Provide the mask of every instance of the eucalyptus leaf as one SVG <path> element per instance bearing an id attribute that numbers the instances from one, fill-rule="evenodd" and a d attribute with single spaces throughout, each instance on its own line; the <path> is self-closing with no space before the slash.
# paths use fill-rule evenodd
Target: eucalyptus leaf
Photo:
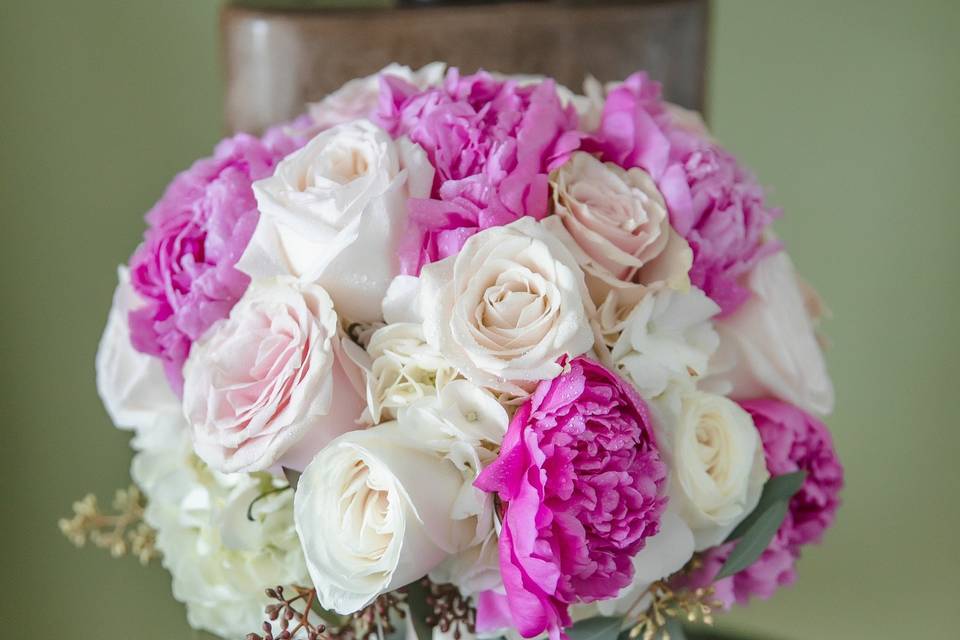
<path id="1" fill-rule="evenodd" d="M 614 617 L 598 616 L 582 620 L 567 629 L 566 633 L 571 640 L 616 640 L 623 622 L 623 617 Z"/>
<path id="2" fill-rule="evenodd" d="M 738 542 L 721 568 L 715 579 L 719 580 L 735 574 L 753 564 L 768 546 L 782 523 L 788 511 L 788 500 L 781 499 L 770 505 L 753 523 Z"/>
<path id="3" fill-rule="evenodd" d="M 789 501 L 801 488 L 806 477 L 806 471 L 797 471 L 772 477 L 765 483 L 757 507 L 730 533 L 725 542 L 730 542 L 742 537 L 771 505 L 778 501 Z"/>
<path id="4" fill-rule="evenodd" d="M 296 491 L 301 474 L 301 472 L 286 467 L 282 467 L 283 473 L 289 485 Z"/>
<path id="5" fill-rule="evenodd" d="M 427 587 L 423 581 L 418 581 L 407 585 L 404 589 L 406 596 L 405 601 L 407 605 L 413 626 L 418 640 L 431 640 L 433 635 L 433 627 L 427 622 L 427 618 L 434 612 L 427 602 Z"/>

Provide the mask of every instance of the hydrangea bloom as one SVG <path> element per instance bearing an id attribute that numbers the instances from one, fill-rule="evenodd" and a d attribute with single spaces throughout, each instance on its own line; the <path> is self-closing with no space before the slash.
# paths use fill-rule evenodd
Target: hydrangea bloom
<path id="1" fill-rule="evenodd" d="M 790 502 L 789 511 L 774 539 L 758 560 L 744 571 L 714 583 L 713 578 L 719 571 L 733 547 L 732 543 L 713 548 L 703 555 L 701 567 L 686 578 L 683 583 L 694 588 L 714 584 L 717 598 L 728 609 L 733 603 L 746 604 L 750 597 L 769 598 L 778 587 L 792 584 L 796 578 L 794 564 L 803 545 L 819 542 L 825 530 L 832 524 L 839 502 L 838 495 L 843 483 L 843 471 L 832 445 L 829 431 L 819 420 L 791 405 L 770 398 L 740 403 L 752 417 L 761 435 L 768 469 L 772 477 L 801 470 L 807 473 L 804 484 Z"/>
<path id="2" fill-rule="evenodd" d="M 555 640 L 570 623 L 569 604 L 611 598 L 633 581 L 632 557 L 644 546 L 646 538 L 657 533 L 665 499 L 666 468 L 657 449 L 646 406 L 628 384 L 600 365 L 582 357 L 571 360 L 569 371 L 552 380 L 542 382 L 512 420 L 497 460 L 484 470 L 475 484 L 485 491 L 495 492 L 506 506 L 500 537 L 500 562 L 508 606 L 518 631 L 527 638 L 547 631 Z"/>
<path id="3" fill-rule="evenodd" d="M 288 136 L 279 128 L 274 128 L 262 140 L 242 133 L 219 142 L 212 157 L 201 160 L 175 178 L 159 201 L 146 216 L 148 227 L 143 241 L 130 259 L 131 285 L 145 302 L 144 306 L 130 313 L 131 340 L 137 350 L 162 358 L 167 377 L 175 391 L 180 395 L 182 387 L 182 368 L 192 344 L 216 321 L 225 317 L 247 287 L 249 278 L 234 267 L 250 239 L 257 224 L 258 213 L 251 185 L 253 181 L 271 175 L 276 163 L 304 142 Z"/>
<path id="4" fill-rule="evenodd" d="M 461 77 L 456 69 L 450 70 L 441 86 L 421 90 L 398 77 L 385 74 L 382 79 L 380 108 L 376 119 L 382 127 L 396 137 L 406 135 L 424 149 L 437 172 L 431 199 L 411 199 L 409 205 L 413 234 L 400 252 L 402 272 L 417 275 L 423 265 L 457 253 L 469 237 L 481 229 L 508 224 L 524 216 L 543 218 L 548 210 L 548 172 L 561 164 L 579 144 L 580 134 L 576 132 L 578 118 L 572 106 L 563 107 L 552 80 L 522 85 L 515 80 L 500 80 L 484 72 Z"/>
<path id="5" fill-rule="evenodd" d="M 749 292 L 736 281 L 763 257 L 780 248 L 776 243 L 763 244 L 763 231 L 781 213 L 765 204 L 763 191 L 751 174 L 741 167 L 733 156 L 719 146 L 697 128 L 687 126 L 670 111 L 661 97 L 660 84 L 650 80 L 645 73 L 636 73 L 610 91 L 606 98 L 599 129 L 583 142 L 583 147 L 624 168 L 639 167 L 653 177 L 667 204 L 672 225 L 690 244 L 695 256 L 689 279 L 720 306 L 723 314 L 730 313 L 749 297 Z"/>

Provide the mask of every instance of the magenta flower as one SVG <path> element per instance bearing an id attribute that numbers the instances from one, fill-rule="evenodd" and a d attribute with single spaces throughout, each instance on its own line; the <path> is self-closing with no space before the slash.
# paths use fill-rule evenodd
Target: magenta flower
<path id="1" fill-rule="evenodd" d="M 743 401 L 740 405 L 751 415 L 759 431 L 763 442 L 767 467 L 771 475 L 780 475 L 800 470 L 806 471 L 806 478 L 799 492 L 791 499 L 789 513 L 779 532 L 787 546 L 796 553 L 802 545 L 820 542 L 826 529 L 832 525 L 839 502 L 839 493 L 843 485 L 843 470 L 832 443 L 831 435 L 824 424 L 809 414 L 790 404 L 770 399 Z"/>
<path id="2" fill-rule="evenodd" d="M 737 281 L 763 257 L 779 249 L 779 244 L 763 242 L 763 232 L 781 212 L 765 205 L 763 191 L 750 173 L 740 167 L 734 157 L 698 131 L 687 128 L 674 121 L 662 98 L 659 83 L 651 81 L 645 73 L 635 73 L 607 95 L 599 129 L 583 141 L 583 148 L 626 169 L 639 167 L 651 175 L 665 199 L 673 227 L 691 246 L 695 257 L 689 279 L 720 306 L 723 314 L 731 313 L 751 295 Z"/>
<path id="3" fill-rule="evenodd" d="M 714 579 L 733 547 L 733 542 L 711 549 L 702 556 L 703 565 L 684 579 L 683 585 L 694 588 L 714 584 L 717 598 L 728 609 L 733 603 L 746 604 L 750 597 L 769 598 L 778 587 L 792 584 L 795 579 L 794 563 L 804 545 L 820 542 L 824 532 L 833 522 L 839 503 L 838 495 L 843 485 L 843 470 L 833 447 L 829 431 L 820 421 L 792 405 L 772 399 L 742 401 L 741 406 L 750 414 L 761 435 L 768 469 L 772 477 L 801 470 L 807 474 L 803 485 L 790 501 L 788 514 L 770 545 L 755 563 L 743 571 L 714 583 Z"/>
<path id="4" fill-rule="evenodd" d="M 545 631 L 555 640 L 571 622 L 568 605 L 611 598 L 631 582 L 633 574 L 632 557 L 643 548 L 646 538 L 657 533 L 665 503 L 666 469 L 660 458 L 645 403 L 628 384 L 596 362 L 580 357 L 570 362 L 569 371 L 550 381 L 543 381 L 512 419 L 498 459 L 482 472 L 475 485 L 485 491 L 496 492 L 505 509 L 498 548 L 508 607 L 515 625 L 524 637 L 533 637 Z M 478 611 L 478 619 L 497 618 L 496 612 Z"/>
<path id="5" fill-rule="evenodd" d="M 689 205 L 671 210 L 671 221 L 676 230 L 688 241 L 695 255 L 690 274 L 691 282 L 702 290 L 720 306 L 722 315 L 731 313 L 750 297 L 750 292 L 738 282 L 762 258 L 781 249 L 778 242 L 764 242 L 764 233 L 773 220 L 781 215 L 781 211 L 766 205 L 763 190 L 750 172 L 741 167 L 731 154 L 711 141 L 687 130 L 675 128 L 671 130 L 671 158 L 682 165 L 689 190 Z"/>
<path id="6" fill-rule="evenodd" d="M 262 140 L 245 134 L 239 134 L 218 144 L 212 157 L 201 160 L 175 178 L 159 201 L 146 215 L 148 227 L 143 240 L 130 259 L 131 284 L 145 302 L 144 306 L 131 312 L 129 319 L 132 342 L 136 350 L 162 358 L 167 377 L 175 391 L 180 395 L 183 383 L 182 368 L 191 347 L 215 321 L 225 318 L 246 289 L 249 278 L 234 267 L 250 239 L 258 220 L 256 203 L 251 186 L 253 181 L 271 175 L 276 162 L 305 142 L 287 136 L 279 127 L 267 132 Z"/>
<path id="7" fill-rule="evenodd" d="M 779 588 L 793 584 L 796 579 L 795 563 L 796 557 L 783 543 L 778 532 L 777 536 L 752 565 L 734 575 L 715 582 L 714 578 L 721 568 L 735 545 L 730 543 L 709 549 L 700 558 L 701 566 L 688 574 L 680 574 L 677 585 L 692 589 L 713 585 L 715 598 L 727 611 L 735 604 L 746 605 L 751 597 L 769 599 Z"/>
<path id="8" fill-rule="evenodd" d="M 524 216 L 542 218 L 548 213 L 548 172 L 563 163 L 579 145 L 580 134 L 575 131 L 578 119 L 572 106 L 563 107 L 552 80 L 521 86 L 515 80 L 499 80 L 484 72 L 461 77 L 457 69 L 450 69 L 441 86 L 421 90 L 395 76 L 384 75 L 381 80 L 381 104 L 375 120 L 394 137 L 406 135 L 424 149 L 437 172 L 431 199 L 411 199 L 408 207 L 412 227 L 409 240 L 401 249 L 401 268 L 405 274 L 418 274 L 422 265 L 456 254 L 470 236 L 482 229 L 508 224 Z"/>
<path id="9" fill-rule="evenodd" d="M 622 83 L 610 91 L 606 98 L 598 130 L 584 140 L 583 149 L 598 154 L 603 161 L 612 162 L 626 169 L 639 167 L 658 180 L 666 171 L 670 154 L 670 142 L 667 135 L 669 117 L 662 100 L 660 84 L 649 79 L 645 72 L 639 72 L 631 75 Z"/>

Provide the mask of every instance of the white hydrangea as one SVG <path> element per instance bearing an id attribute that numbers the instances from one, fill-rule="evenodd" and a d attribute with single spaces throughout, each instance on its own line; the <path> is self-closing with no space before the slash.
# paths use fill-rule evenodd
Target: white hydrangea
<path id="1" fill-rule="evenodd" d="M 253 507 L 254 522 L 247 519 L 247 508 L 258 495 L 283 484 L 266 474 L 223 474 L 212 471 L 193 454 L 187 426 L 181 419 L 169 419 L 136 438 L 133 444 L 138 451 L 133 460 L 131 475 L 147 497 L 146 522 L 157 531 L 157 545 L 163 556 L 162 563 L 173 577 L 173 596 L 186 605 L 189 624 L 194 628 L 206 630 L 225 638 L 240 638 L 259 629 L 264 619 L 264 608 L 269 602 L 264 592 L 265 588 L 292 584 L 309 585 L 309 579 L 293 521 L 293 491 L 284 491 L 261 499 Z"/>
<path id="2" fill-rule="evenodd" d="M 692 287 L 686 293 L 666 288 L 647 295 L 630 314 L 623 326 L 623 330 L 612 349 L 612 358 L 616 366 L 634 385 L 645 399 L 655 399 L 672 387 L 687 386 L 705 374 L 711 356 L 717 349 L 719 338 L 710 320 L 720 308 L 699 289 Z"/>
<path id="3" fill-rule="evenodd" d="M 368 422 L 376 424 L 396 418 L 398 410 L 408 406 L 421 399 L 435 396 L 447 384 L 458 376 L 457 370 L 433 347 L 427 344 L 420 324 L 403 322 L 384 326 L 373 333 L 367 346 L 367 351 L 372 361 L 368 370 L 367 383 Z"/>

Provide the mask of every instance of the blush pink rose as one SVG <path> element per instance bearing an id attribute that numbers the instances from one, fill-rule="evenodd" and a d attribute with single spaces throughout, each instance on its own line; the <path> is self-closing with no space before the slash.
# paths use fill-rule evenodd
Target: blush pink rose
<path id="1" fill-rule="evenodd" d="M 568 372 L 541 384 L 514 416 L 497 459 L 482 472 L 475 484 L 484 491 L 496 493 L 505 508 L 499 542 L 500 565 L 509 610 L 519 634 L 529 638 L 547 632 L 555 640 L 571 622 L 569 605 L 612 598 L 632 582 L 634 570 L 632 559 L 659 530 L 660 516 L 667 502 L 664 496 L 667 472 L 657 448 L 646 405 L 627 383 L 597 363 L 579 356 L 570 362 Z M 488 626 L 502 617 L 503 603 L 493 596 L 479 600 L 478 621 Z"/>
<path id="2" fill-rule="evenodd" d="M 339 355 L 338 319 L 329 296 L 322 287 L 286 276 L 254 281 L 226 319 L 214 326 L 209 335 L 195 344 L 185 367 L 184 412 L 193 429 L 194 447 L 198 455 L 214 469 L 223 472 L 251 472 L 269 469 L 279 462 L 283 466 L 302 469 L 317 451 L 337 436 L 354 428 L 365 404 L 343 366 L 345 359 Z"/>

